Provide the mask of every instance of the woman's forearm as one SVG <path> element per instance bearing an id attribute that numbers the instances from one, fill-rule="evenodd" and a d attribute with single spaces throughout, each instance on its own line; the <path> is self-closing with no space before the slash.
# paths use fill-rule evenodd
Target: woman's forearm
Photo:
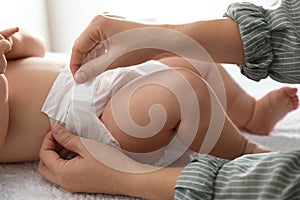
<path id="1" fill-rule="evenodd" d="M 120 193 L 132 196 L 148 199 L 153 199 L 157 200 L 159 199 L 163 200 L 174 199 L 174 190 L 177 179 L 179 175 L 183 168 L 174 168 L 166 167 L 149 172 L 145 173 L 138 173 L 134 174 L 130 173 L 123 174 L 122 178 L 120 179 L 121 183 L 119 184 L 125 186 L 119 188 L 121 189 Z"/>
<path id="2" fill-rule="evenodd" d="M 7 59 L 16 59 L 28 57 L 42 57 L 44 56 L 46 51 L 46 47 L 44 42 L 42 38 L 36 34 L 20 29 L 20 31 L 11 36 L 13 43 L 12 50 L 6 54 Z"/>
<path id="3" fill-rule="evenodd" d="M 143 34 L 143 40 L 149 39 L 149 44 L 155 44 L 155 42 L 160 45 L 162 44 L 167 50 L 150 48 L 144 49 L 143 56 L 154 59 L 166 57 L 174 54 L 173 50 L 178 50 L 182 52 L 187 52 L 193 49 L 189 47 L 188 43 L 191 39 L 195 41 L 203 47 L 213 60 L 214 62 L 221 63 L 244 64 L 244 50 L 242 41 L 237 23 L 230 18 L 222 18 L 220 19 L 204 21 L 199 21 L 183 24 L 144 24 L 137 22 L 132 22 L 124 20 L 119 20 L 119 22 L 115 23 L 118 19 L 114 22 L 107 21 L 108 27 L 103 29 L 110 31 L 109 35 L 113 35 L 117 33 L 131 29 L 139 28 Z M 198 60 L 207 59 L 205 54 L 203 57 L 199 56 L 199 51 L 195 52 L 190 52 L 190 58 Z M 146 32 L 142 32 L 143 28 L 150 28 L 157 28 L 156 34 L 151 34 L 151 31 Z M 178 32 L 183 34 L 181 37 Z"/>
<path id="4" fill-rule="evenodd" d="M 57 183 L 69 191 L 76 192 L 83 192 L 102 193 L 124 195 L 139 197 L 147 199 L 173 199 L 175 185 L 182 168 L 163 168 L 141 163 L 134 160 L 129 157 L 123 152 L 94 140 L 80 138 L 80 142 L 76 144 L 78 146 L 83 145 L 82 152 L 74 151 L 80 155 L 81 155 L 67 162 L 74 163 L 78 172 L 75 173 L 73 170 L 73 174 L 83 173 L 82 176 L 73 177 L 73 175 L 68 172 L 63 173 L 63 180 L 70 180 Z M 88 179 L 83 177 L 91 177 Z M 54 135 L 58 138 L 60 136 Z M 62 133 L 69 134 L 64 132 Z"/>
<path id="5" fill-rule="evenodd" d="M 212 20 L 204 21 L 199 21 L 191 23 L 180 25 L 170 25 L 171 28 L 185 34 L 199 43 L 207 52 L 216 63 L 244 64 L 244 52 L 243 43 L 240 34 L 239 28 L 235 21 L 229 18 L 223 18 L 221 19 Z"/>

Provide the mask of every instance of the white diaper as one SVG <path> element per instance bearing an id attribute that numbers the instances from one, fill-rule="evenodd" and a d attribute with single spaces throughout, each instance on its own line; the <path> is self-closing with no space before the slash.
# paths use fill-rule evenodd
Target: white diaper
<path id="1" fill-rule="evenodd" d="M 62 125 L 69 130 L 79 135 L 84 137 L 83 133 L 78 133 L 74 124 L 73 116 L 70 117 L 73 111 L 70 106 L 72 102 L 72 94 L 75 84 L 71 73 L 69 67 L 65 67 L 65 68 L 59 75 L 53 85 L 46 99 L 42 108 L 42 112 L 48 115 L 51 120 L 51 124 L 57 123 Z M 147 73 L 146 71 L 140 71 L 141 65 L 135 66 L 115 69 L 106 71 L 96 78 L 95 81 L 94 95 L 93 104 L 95 105 L 96 115 L 99 116 L 101 115 L 106 105 L 114 93 L 118 91 L 122 86 L 131 81 Z M 102 122 L 101 132 L 104 137 L 101 142 L 115 146 L 119 146 L 118 142 L 112 137 L 110 133 L 106 128 Z"/>
<path id="2" fill-rule="evenodd" d="M 85 85 L 81 91 L 74 81 L 71 73 L 69 67 L 66 67 L 59 75 L 54 83 L 42 108 L 42 110 L 51 120 L 51 124 L 57 123 L 63 125 L 67 130 L 86 138 L 91 138 L 114 147 L 121 150 L 119 143 L 111 134 L 98 117 L 101 115 L 106 105 L 114 93 L 118 91 L 122 86 L 139 77 L 156 71 L 166 69 L 166 66 L 158 62 L 150 61 L 146 63 L 130 67 L 122 68 L 118 68 L 106 71 L 94 79 L 91 85 Z M 179 140 L 174 139 L 171 142 L 170 148 L 165 148 L 155 152 L 146 155 L 127 152 L 123 152 L 137 160 L 145 163 L 149 163 L 160 166 L 172 163 L 174 160 L 173 153 L 176 157 L 178 153 L 174 152 L 174 148 L 181 152 L 184 151 L 184 146 L 180 144 Z"/>

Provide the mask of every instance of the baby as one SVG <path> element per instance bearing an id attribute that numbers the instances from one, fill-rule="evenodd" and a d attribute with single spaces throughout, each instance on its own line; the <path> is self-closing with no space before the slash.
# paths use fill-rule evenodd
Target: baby
<path id="1" fill-rule="evenodd" d="M 50 129 L 51 123 L 59 123 L 68 127 L 68 120 L 72 98 L 71 91 L 75 85 L 70 71 L 64 64 L 51 61 L 42 58 L 45 53 L 45 46 L 41 40 L 15 28 L 0 32 L 2 36 L 0 42 L 1 56 L 0 93 L 0 162 L 16 162 L 37 160 L 40 146 L 44 136 Z M 192 142 L 187 147 L 193 151 L 199 152 L 203 143 L 206 133 L 209 128 L 212 114 L 212 102 L 217 102 L 218 95 L 211 94 L 208 83 L 214 78 L 214 74 L 209 71 L 203 77 L 186 61 L 180 58 L 167 58 L 153 64 L 154 65 L 170 66 L 173 70 L 159 70 L 153 73 L 142 73 L 139 65 L 126 68 L 121 68 L 109 70 L 102 74 L 95 90 L 96 95 L 94 101 L 98 117 L 103 131 L 98 135 L 103 135 L 103 142 L 110 143 L 127 152 L 140 153 L 146 153 L 155 151 L 169 144 L 172 139 L 181 127 L 195 125 L 190 122 L 187 117 L 182 115 L 179 103 L 173 92 L 158 84 L 151 84 L 142 86 L 132 94 L 128 106 L 133 121 L 140 126 L 146 126 L 150 122 L 148 111 L 152 104 L 164 106 L 167 118 L 161 129 L 154 135 L 150 137 L 135 137 L 119 128 L 113 115 L 112 104 L 112 99 L 122 100 L 126 92 L 120 94 L 120 90 L 131 85 L 140 80 L 162 80 L 167 79 L 172 82 L 175 88 L 182 91 L 187 90 L 174 79 L 169 79 L 172 75 L 171 71 L 176 71 L 189 82 L 197 99 L 199 109 L 200 119 L 196 124 L 197 130 Z M 268 134 L 277 122 L 289 112 L 298 107 L 297 88 L 284 87 L 271 92 L 264 97 L 257 101 L 238 86 L 221 66 L 217 66 L 224 82 L 226 97 L 226 107 L 218 103 L 217 108 L 222 112 L 227 114 L 215 144 L 209 153 L 222 158 L 232 159 L 244 154 L 265 152 L 270 151 L 245 138 L 239 129 L 244 129 L 255 134 Z M 203 64 L 206 69 L 212 64 Z M 180 138 L 188 137 L 188 132 L 187 134 Z M 8 60 L 6 68 L 6 58 Z"/>

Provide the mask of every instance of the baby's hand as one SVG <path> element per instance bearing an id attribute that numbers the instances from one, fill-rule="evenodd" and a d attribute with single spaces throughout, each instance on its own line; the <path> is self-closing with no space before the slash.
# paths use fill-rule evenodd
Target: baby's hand
<path id="1" fill-rule="evenodd" d="M 19 31 L 19 28 L 10 28 L 12 29 L 8 29 L 1 31 L 0 32 L 0 74 L 1 74 L 5 73 L 7 65 L 7 62 L 5 54 L 11 50 L 13 45 L 13 43 L 11 37 L 13 34 Z"/>
<path id="2" fill-rule="evenodd" d="M 0 74 L 1 74 L 5 73 L 7 65 L 7 62 L 5 54 L 6 52 L 10 51 L 11 47 L 11 43 L 7 40 L 1 35 L 0 36 Z"/>

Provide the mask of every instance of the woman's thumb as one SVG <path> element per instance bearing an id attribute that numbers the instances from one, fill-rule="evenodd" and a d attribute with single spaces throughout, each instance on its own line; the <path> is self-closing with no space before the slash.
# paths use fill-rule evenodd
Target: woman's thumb
<path id="1" fill-rule="evenodd" d="M 52 126 L 51 131 L 52 129 L 52 134 L 56 141 L 65 148 L 75 153 L 79 154 L 83 152 L 83 146 L 80 137 L 71 133 L 63 128 L 63 127 L 57 124 L 56 124 Z"/>
<path id="2" fill-rule="evenodd" d="M 108 53 L 106 53 L 92 60 L 91 60 L 80 67 L 80 69 L 75 73 L 74 78 L 77 83 L 81 84 L 86 82 L 94 78 L 102 73 L 106 70 L 107 70 L 109 66 L 111 63 L 111 55 Z"/>

